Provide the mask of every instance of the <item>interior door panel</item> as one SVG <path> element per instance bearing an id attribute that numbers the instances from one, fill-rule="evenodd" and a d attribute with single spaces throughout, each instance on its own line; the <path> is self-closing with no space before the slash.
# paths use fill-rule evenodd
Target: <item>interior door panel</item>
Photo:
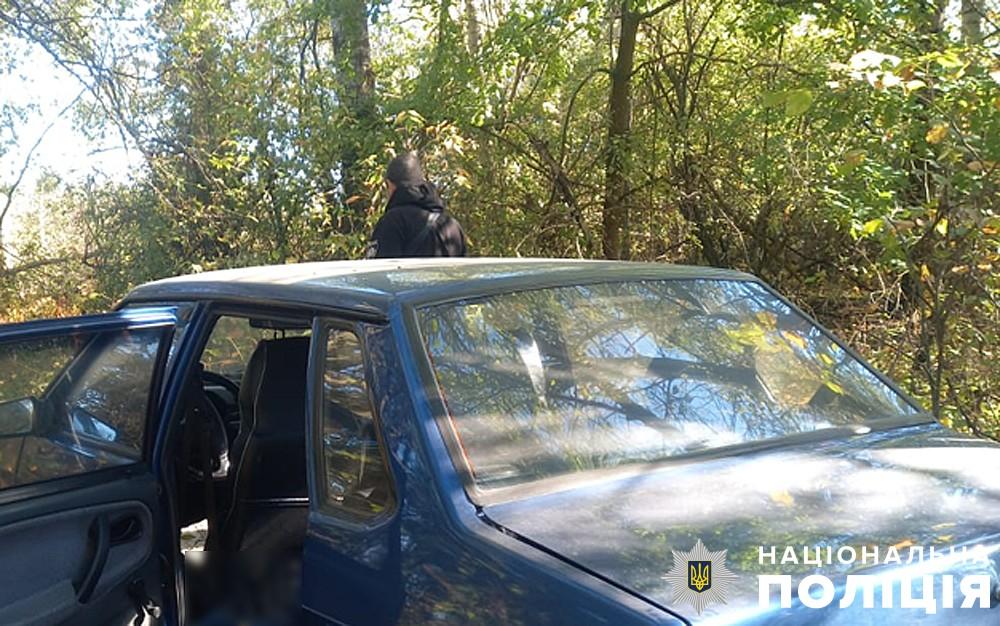
<path id="1" fill-rule="evenodd" d="M 130 587 L 140 583 L 148 596 L 158 595 L 159 566 L 154 548 L 153 517 L 150 507 L 155 507 L 156 486 L 150 475 L 116 479 L 102 485 L 5 505 L 0 513 L 0 623 L 33 626 L 65 624 L 130 624 L 137 614 Z M 138 493 L 149 497 L 136 499 Z"/>

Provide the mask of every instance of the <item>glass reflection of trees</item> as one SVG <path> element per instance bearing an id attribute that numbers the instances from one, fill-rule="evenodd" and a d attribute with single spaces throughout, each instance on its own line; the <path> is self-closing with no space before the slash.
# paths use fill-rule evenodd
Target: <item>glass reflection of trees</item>
<path id="1" fill-rule="evenodd" d="M 526 291 L 422 309 L 420 323 L 434 367 L 479 484 L 486 487 L 520 483 L 552 475 L 658 459 L 708 449 L 915 412 L 914 408 L 815 326 L 755 282 L 713 280 L 676 280 L 608 283 Z"/>
<path id="2" fill-rule="evenodd" d="M 333 515 L 355 521 L 371 520 L 385 512 L 392 502 L 391 482 L 378 440 L 365 376 L 364 363 L 360 340 L 352 331 L 332 329 L 328 335 L 323 384 L 323 460 L 326 479 L 324 505 Z"/>
<path id="3" fill-rule="evenodd" d="M 0 489 L 92 471 L 105 467 L 133 463 L 141 458 L 149 397 L 162 331 L 154 328 L 90 334 L 85 333 L 11 342 L 0 345 L 0 402 L 15 402 L 24 398 L 34 398 L 36 410 L 32 432 L 23 436 L 0 437 Z"/>

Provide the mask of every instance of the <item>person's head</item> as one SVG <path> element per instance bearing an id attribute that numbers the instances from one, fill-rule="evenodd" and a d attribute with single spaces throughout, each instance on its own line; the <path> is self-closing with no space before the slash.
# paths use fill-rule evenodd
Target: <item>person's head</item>
<path id="1" fill-rule="evenodd" d="M 426 181 L 417 152 L 409 151 L 396 156 L 389 163 L 386 169 L 385 176 L 390 198 L 398 186 L 416 186 Z"/>

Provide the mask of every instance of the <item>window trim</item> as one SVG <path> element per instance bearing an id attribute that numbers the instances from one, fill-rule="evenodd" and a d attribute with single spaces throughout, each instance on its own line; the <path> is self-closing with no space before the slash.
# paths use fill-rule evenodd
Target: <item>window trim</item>
<path id="1" fill-rule="evenodd" d="M 371 384 L 372 376 L 371 361 L 365 339 L 365 323 L 318 315 L 314 319 L 308 372 L 307 403 L 307 441 L 311 455 L 307 475 L 310 499 L 310 510 L 317 515 L 316 519 L 326 524 L 352 531 L 369 531 L 384 526 L 396 516 L 399 510 L 398 490 L 382 428 L 382 422 Z M 325 483 L 325 458 L 322 439 L 324 412 L 323 378 L 330 331 L 347 331 L 354 335 L 360 345 L 365 381 L 365 385 L 375 433 L 382 462 L 389 481 L 389 497 L 385 510 L 369 518 L 362 518 L 346 515 L 344 511 L 328 504 Z"/>

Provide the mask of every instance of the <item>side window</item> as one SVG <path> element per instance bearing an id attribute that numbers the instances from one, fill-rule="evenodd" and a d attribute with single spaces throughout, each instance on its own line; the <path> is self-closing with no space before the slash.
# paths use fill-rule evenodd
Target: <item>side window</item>
<path id="1" fill-rule="evenodd" d="M 206 370 L 223 376 L 238 383 L 243 376 L 246 365 L 261 340 L 281 337 L 306 336 L 310 333 L 310 329 L 278 328 L 275 323 L 240 317 L 224 315 L 217 319 L 201 357 Z"/>
<path id="2" fill-rule="evenodd" d="M 322 503 L 327 511 L 336 516 L 355 521 L 364 521 L 377 517 L 391 509 L 393 500 L 392 485 L 385 458 L 379 442 L 366 380 L 362 348 L 356 334 L 349 330 L 330 328 L 326 336 L 322 396 L 322 486 Z"/>
<path id="3" fill-rule="evenodd" d="M 163 334 L 163 328 L 142 329 L 76 334 L 0 344 L 0 489 L 141 461 L 152 382 Z"/>

